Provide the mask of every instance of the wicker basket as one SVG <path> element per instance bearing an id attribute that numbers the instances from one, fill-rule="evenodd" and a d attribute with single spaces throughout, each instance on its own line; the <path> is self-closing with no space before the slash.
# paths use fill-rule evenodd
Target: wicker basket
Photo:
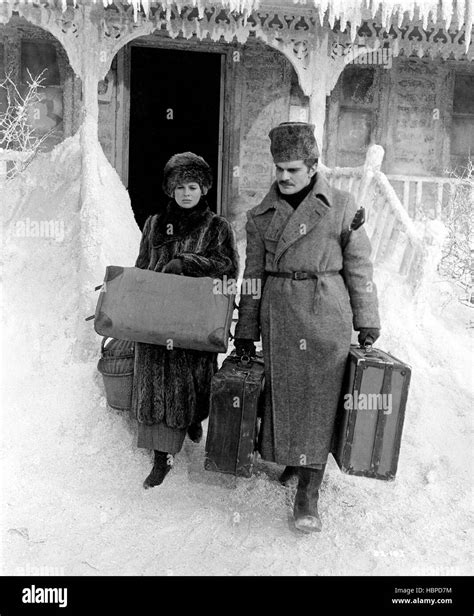
<path id="1" fill-rule="evenodd" d="M 101 346 L 101 356 L 98 363 L 98 370 L 102 374 L 104 383 L 108 406 L 118 410 L 131 410 L 133 376 L 134 364 L 134 342 L 114 339 L 111 339 L 107 346 L 104 346 L 108 338 L 104 336 Z"/>

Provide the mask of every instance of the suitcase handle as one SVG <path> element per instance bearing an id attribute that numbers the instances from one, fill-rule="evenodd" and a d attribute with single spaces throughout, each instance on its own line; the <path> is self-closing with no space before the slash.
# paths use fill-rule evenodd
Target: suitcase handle
<path id="1" fill-rule="evenodd" d="M 252 357 L 248 355 L 243 355 L 239 357 L 238 356 L 239 363 L 244 366 L 248 367 L 254 362 L 262 364 L 264 364 L 264 362 L 262 358 L 256 356 Z"/>
<path id="2" fill-rule="evenodd" d="M 364 345 L 360 345 L 360 348 L 363 349 L 364 353 L 370 353 L 374 350 L 373 348 L 373 344 L 371 343 L 365 343 Z"/>

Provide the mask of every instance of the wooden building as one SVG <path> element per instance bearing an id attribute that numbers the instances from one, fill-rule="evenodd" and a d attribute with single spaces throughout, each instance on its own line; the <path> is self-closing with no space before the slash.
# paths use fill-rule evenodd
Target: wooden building
<path id="1" fill-rule="evenodd" d="M 409 178 L 445 177 L 450 169 L 464 164 L 474 147 L 474 47 L 471 41 L 472 11 L 467 4 L 453 3 L 450 12 L 420 10 L 415 2 L 407 2 L 408 11 L 391 14 L 390 3 L 382 2 L 373 15 L 365 8 L 343 15 L 326 2 L 217 2 L 209 0 L 196 7 L 189 3 L 97 4 L 81 0 L 78 4 L 42 1 L 31 3 L 7 1 L 0 4 L 0 73 L 11 75 L 20 88 L 26 87 L 28 71 L 35 76 L 46 68 L 42 102 L 31 119 L 40 132 L 55 129 L 49 141 L 50 147 L 75 132 L 88 117 L 107 157 L 128 190 L 137 221 L 141 225 L 160 186 L 160 173 L 169 155 L 186 149 L 202 154 L 211 164 L 217 177 L 213 193 L 218 211 L 237 221 L 241 213 L 259 201 L 271 184 L 273 171 L 267 134 L 272 125 L 292 118 L 315 122 L 317 138 L 323 147 L 322 162 L 329 166 L 361 166 L 370 143 L 382 144 L 386 152 L 382 167 L 402 198 Z M 406 205 L 414 211 L 413 190 Z"/>

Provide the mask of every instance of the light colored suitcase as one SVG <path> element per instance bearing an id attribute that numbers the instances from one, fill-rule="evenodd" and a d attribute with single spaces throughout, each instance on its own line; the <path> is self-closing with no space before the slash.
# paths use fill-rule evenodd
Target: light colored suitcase
<path id="1" fill-rule="evenodd" d="M 189 277 L 163 273 L 132 267 L 108 266 L 98 300 L 94 318 L 94 328 L 98 334 L 118 339 L 166 346 L 170 348 L 181 348 L 213 352 L 226 352 L 227 348 L 234 304 L 234 296 L 215 292 L 213 279 L 206 277 Z"/>
<path id="2" fill-rule="evenodd" d="M 407 399 L 411 375 L 410 366 L 380 349 L 365 350 L 355 345 L 351 345 L 341 397 L 340 406 L 335 426 L 332 453 L 340 469 L 345 473 L 392 481 L 396 476 Z"/>

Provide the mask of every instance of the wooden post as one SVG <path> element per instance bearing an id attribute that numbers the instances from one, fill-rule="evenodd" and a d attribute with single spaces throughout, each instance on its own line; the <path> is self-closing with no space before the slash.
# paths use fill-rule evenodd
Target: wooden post
<path id="1" fill-rule="evenodd" d="M 443 192 L 444 184 L 442 181 L 438 181 L 437 184 L 437 201 L 435 205 L 435 218 L 437 219 L 441 219 L 442 210 Z"/>
<path id="2" fill-rule="evenodd" d="M 422 192 L 423 188 L 421 179 L 420 181 L 419 179 L 416 184 L 416 193 L 415 208 L 413 214 L 413 219 L 416 219 L 422 203 Z"/>
<path id="3" fill-rule="evenodd" d="M 363 173 L 359 187 L 356 200 L 359 206 L 369 205 L 365 202 L 367 201 L 369 187 L 376 172 L 380 171 L 384 155 L 384 150 L 382 146 L 373 144 L 369 147 L 367 152 L 363 170 Z"/>
<path id="4" fill-rule="evenodd" d="M 405 209 L 409 214 L 410 194 L 410 181 L 406 179 L 406 180 L 403 181 L 403 204 Z"/>

